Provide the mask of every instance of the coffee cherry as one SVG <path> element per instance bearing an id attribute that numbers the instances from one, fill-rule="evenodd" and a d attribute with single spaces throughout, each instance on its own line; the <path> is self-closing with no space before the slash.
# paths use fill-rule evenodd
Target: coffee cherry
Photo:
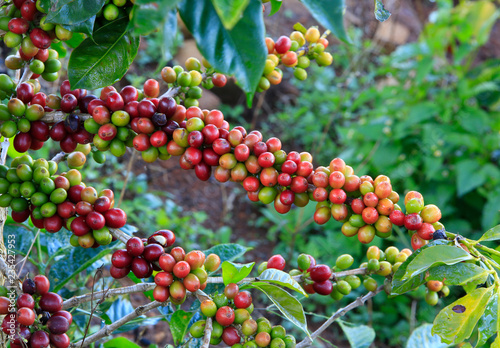
<path id="1" fill-rule="evenodd" d="M 318 282 L 329 280 L 332 274 L 332 272 L 329 266 L 322 264 L 324 265 L 317 265 L 311 268 L 310 271 L 310 276 L 313 281 Z"/>
<path id="2" fill-rule="evenodd" d="M 183 283 L 177 280 L 172 283 L 172 284 L 169 289 L 170 291 L 171 299 L 177 303 L 181 303 L 185 300 L 186 294 L 186 289 L 183 284 Z"/>
<path id="3" fill-rule="evenodd" d="M 43 275 L 38 275 L 34 277 L 33 281 L 35 282 L 36 292 L 37 294 L 42 295 L 48 293 L 50 287 L 50 283 L 47 277 Z"/>
<path id="4" fill-rule="evenodd" d="M 314 282 L 313 284 L 313 288 L 315 292 L 321 295 L 328 295 L 332 292 L 333 286 L 330 280 L 326 280 L 324 281 L 318 282 Z"/>
<path id="5" fill-rule="evenodd" d="M 286 262 L 284 258 L 280 255 L 274 255 L 268 260 L 267 264 L 267 268 L 282 270 L 285 268 Z"/>
<path id="6" fill-rule="evenodd" d="M 189 263 L 188 263 L 185 261 L 178 261 L 173 268 L 173 272 L 175 276 L 179 278 L 183 278 L 187 276 L 189 273 L 191 269 Z"/>
<path id="7" fill-rule="evenodd" d="M 234 298 L 234 304 L 236 308 L 248 308 L 252 303 L 252 298 L 250 293 L 246 291 L 240 291 Z"/>
<path id="8" fill-rule="evenodd" d="M 347 269 L 353 265 L 354 259 L 351 255 L 347 254 L 346 254 L 339 256 L 336 261 L 336 267 L 341 270 Z"/>
<path id="9" fill-rule="evenodd" d="M 235 317 L 234 311 L 231 307 L 227 306 L 222 306 L 217 310 L 216 317 L 216 321 L 223 326 L 227 326 L 231 325 L 234 321 Z"/>
<path id="10" fill-rule="evenodd" d="M 17 312 L 17 321 L 22 325 L 28 326 L 32 325 L 35 321 L 35 314 L 32 308 L 21 307 Z"/>
<path id="11" fill-rule="evenodd" d="M 29 340 L 29 346 L 32 348 L 44 348 L 49 347 L 50 343 L 49 334 L 44 331 L 38 330 L 40 331 L 35 331 L 31 336 Z"/>
<path id="12" fill-rule="evenodd" d="M 209 254 L 206 258 L 206 259 L 204 263 L 205 269 L 209 272 L 214 272 L 220 267 L 221 261 L 220 257 L 216 254 Z"/>
<path id="13" fill-rule="evenodd" d="M 131 269 L 135 276 L 140 279 L 143 278 L 149 278 L 152 274 L 153 270 L 151 264 L 143 258 L 139 257 L 135 257 L 132 262 Z"/>
<path id="14" fill-rule="evenodd" d="M 55 293 L 49 292 L 41 296 L 40 300 L 39 305 L 41 309 L 50 313 L 53 313 L 61 310 L 63 301 L 62 297 Z"/>
<path id="15" fill-rule="evenodd" d="M 69 330 L 69 325 L 70 325 L 68 321 L 65 317 L 61 316 L 52 316 L 47 322 L 47 327 L 51 334 L 62 334 Z"/>
<path id="16" fill-rule="evenodd" d="M 118 279 L 120 279 L 126 277 L 129 273 L 131 269 L 130 268 L 130 267 L 121 268 L 115 267 L 113 264 L 110 268 L 110 274 L 113 278 Z"/>

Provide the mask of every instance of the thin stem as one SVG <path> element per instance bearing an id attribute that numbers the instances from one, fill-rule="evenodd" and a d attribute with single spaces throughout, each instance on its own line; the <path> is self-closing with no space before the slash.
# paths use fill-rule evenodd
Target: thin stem
<path id="1" fill-rule="evenodd" d="M 29 257 L 29 253 L 30 254 L 33 247 L 36 243 L 38 239 L 40 233 L 40 229 L 38 229 L 37 233 L 35 236 L 35 238 L 31 244 L 29 249 L 25 256 L 22 264 L 20 269 L 18 273 L 18 276 L 20 276 L 25 265 L 26 261 Z"/>
<path id="2" fill-rule="evenodd" d="M 303 348 L 311 346 L 313 341 L 324 331 L 336 320 L 350 311 L 360 306 L 383 290 L 384 286 L 379 286 L 374 292 L 370 292 L 363 296 L 358 298 L 353 302 L 346 306 L 338 310 L 319 328 L 311 334 L 311 336 L 306 338 L 302 341 L 296 345 L 296 348 Z"/>
<path id="3" fill-rule="evenodd" d="M 67 154 L 64 152 L 60 152 L 54 156 L 51 160 L 51 161 L 55 161 L 53 162 L 59 163 L 65 160 Z"/>

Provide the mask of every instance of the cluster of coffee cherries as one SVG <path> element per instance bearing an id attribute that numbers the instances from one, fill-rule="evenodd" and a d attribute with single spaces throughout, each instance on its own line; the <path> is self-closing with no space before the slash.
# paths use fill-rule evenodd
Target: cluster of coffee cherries
<path id="1" fill-rule="evenodd" d="M 278 67 L 281 63 L 285 66 L 294 68 L 294 77 L 301 81 L 307 79 L 307 73 L 306 69 L 310 66 L 311 61 L 315 61 L 320 66 L 327 66 L 332 64 L 333 58 L 330 53 L 324 51 L 329 45 L 328 40 L 321 36 L 320 32 L 317 27 L 311 27 L 307 29 L 300 25 L 288 36 L 281 36 L 275 41 L 268 36 L 265 40 L 268 51 L 268 55 L 265 64 L 264 71 L 259 83 L 259 90 L 265 90 L 269 89 L 271 85 L 276 85 L 282 82 L 283 71 Z"/>
<path id="2" fill-rule="evenodd" d="M 251 294 L 247 291 L 240 291 L 239 286 L 234 283 L 230 283 L 225 288 L 223 293 L 213 295 L 212 297 L 201 302 L 200 309 L 203 315 L 208 318 L 212 318 L 212 328 L 210 340 L 210 344 L 216 345 L 222 342 L 227 345 L 236 348 L 243 347 L 242 341 L 245 347 L 295 347 L 295 337 L 287 335 L 285 329 L 281 326 L 272 326 L 267 318 L 260 318 L 255 320 L 251 317 L 254 307 Z M 195 338 L 199 338 L 203 337 L 206 324 L 206 320 L 201 320 L 196 322 L 191 326 L 190 331 L 191 335 Z"/>
<path id="3" fill-rule="evenodd" d="M 153 298 L 162 303 L 169 299 L 176 304 L 182 304 L 185 300 L 188 291 L 193 292 L 206 287 L 209 272 L 213 272 L 219 268 L 221 261 L 218 255 L 214 254 L 206 256 L 201 250 L 194 250 L 187 253 L 182 247 L 175 247 L 170 250 L 166 249 L 173 245 L 175 241 L 175 234 L 169 230 L 158 230 L 147 239 L 135 237 L 130 238 L 126 244 L 126 248 L 115 251 L 112 256 L 112 265 L 110 271 L 111 276 L 117 279 L 127 276 L 130 271 L 138 278 L 142 279 L 151 277 L 154 271 L 158 272 L 154 278 L 156 286 L 153 291 Z"/>
<path id="4" fill-rule="evenodd" d="M 390 218 L 391 222 L 398 226 L 404 226 L 412 234 L 411 241 L 412 247 L 415 251 L 432 240 L 436 231 L 444 229 L 444 225 L 439 222 L 441 215 L 440 209 L 434 205 L 424 205 L 424 199 L 421 193 L 415 191 L 411 191 L 406 194 L 404 202 L 405 206 L 406 214 L 403 214 L 400 210 L 396 210 L 391 213 Z"/>
<path id="5" fill-rule="evenodd" d="M 23 282 L 22 287 L 23 292 L 17 299 L 8 297 L 0 297 L 0 314 L 5 316 L 2 323 L 2 331 L 10 337 L 10 348 L 44 348 L 48 347 L 61 348 L 67 348 L 70 344 L 70 339 L 66 333 L 72 322 L 72 314 L 62 309 L 63 301 L 62 297 L 56 293 L 49 292 L 50 284 L 49 280 L 43 275 L 38 275 L 31 279 L 27 279 Z"/>
<path id="6" fill-rule="evenodd" d="M 114 195 L 111 190 L 106 189 L 98 193 L 93 187 L 86 187 L 82 182 L 81 173 L 75 169 L 71 169 L 67 172 L 56 176 L 58 166 L 56 162 L 43 159 L 34 160 L 27 154 L 13 160 L 10 167 L 0 165 L 0 207 L 11 207 L 14 221 L 21 223 L 30 218 L 36 228 L 43 228 L 51 233 L 57 233 L 63 226 L 74 233 L 69 242 L 74 246 L 81 246 L 86 248 L 109 244 L 113 238 L 108 228 L 122 228 L 126 222 L 126 214 L 120 209 L 114 208 Z M 71 159 L 81 163 L 84 154 L 79 152 L 68 155 Z"/>
<path id="7" fill-rule="evenodd" d="M 411 200 L 410 205 L 405 214 L 397 203 L 399 202 L 399 195 L 394 191 L 389 178 L 381 174 L 374 179 L 369 175 L 357 176 L 349 166 L 340 158 L 334 158 L 328 167 L 317 167 L 312 176 L 311 181 L 315 187 L 312 193 L 314 200 L 318 202 L 314 216 L 314 220 L 319 224 L 324 224 L 332 217 L 338 221 L 343 222 L 342 233 L 347 237 L 357 236 L 361 243 L 370 243 L 377 236 L 384 238 L 391 236 L 393 224 L 403 226 L 410 230 L 417 230 L 422 228 L 422 217 L 419 224 L 410 222 L 418 219 L 413 212 L 418 199 L 418 206 L 424 213 L 426 223 L 425 227 L 429 232 L 424 235 L 431 240 L 434 229 L 433 225 L 443 227 L 438 221 L 441 217 L 441 213 L 438 207 L 434 205 L 423 206 L 423 198 L 421 194 L 415 191 L 410 191 L 405 198 L 405 206 Z M 417 245 L 412 242 L 416 250 Z"/>
<path id="8" fill-rule="evenodd" d="M 191 57 L 185 61 L 185 70 L 182 66 L 178 65 L 171 67 L 164 67 L 161 72 L 162 80 L 167 83 L 170 88 L 174 88 L 178 87 L 180 89 L 175 101 L 179 104 L 182 99 L 184 107 L 199 106 L 198 98 L 199 100 L 202 95 L 202 89 L 198 86 L 201 86 L 206 89 L 211 89 L 214 87 L 224 87 L 227 82 L 227 78 L 224 74 L 218 73 L 213 69 L 206 59 L 203 58 L 201 63 L 197 58 Z"/>
<path id="9" fill-rule="evenodd" d="M 18 70 L 28 65 L 33 78 L 41 77 L 47 81 L 55 81 L 58 77 L 58 72 L 61 68 L 61 64 L 58 58 L 57 52 L 48 49 L 52 42 L 69 40 L 72 36 L 72 32 L 68 30 L 61 25 L 46 22 L 46 18 L 40 5 L 40 0 L 13 0 L 13 4 L 3 7 L 4 16 L 0 17 L 0 29 L 6 32 L 3 38 L 5 45 L 10 48 L 18 49 L 18 55 L 11 55 L 6 58 L 5 63 L 6 67 L 13 70 Z"/>
<path id="10" fill-rule="evenodd" d="M 133 7 L 134 1 L 128 0 L 106 0 L 105 4 L 102 9 L 98 12 L 96 16 L 98 21 L 103 18 L 107 21 L 113 21 L 120 17 L 125 15 L 129 15 Z"/>
<path id="11" fill-rule="evenodd" d="M 448 286 L 444 285 L 443 281 L 434 280 L 430 280 L 425 283 L 426 289 L 426 294 L 425 299 L 426 303 L 432 306 L 436 305 L 441 297 L 446 297 L 450 294 L 450 290 Z"/>

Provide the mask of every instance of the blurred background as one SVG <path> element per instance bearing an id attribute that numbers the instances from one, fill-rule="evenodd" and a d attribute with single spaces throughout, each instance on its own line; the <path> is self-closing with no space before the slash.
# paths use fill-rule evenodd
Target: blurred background
<path id="1" fill-rule="evenodd" d="M 382 24 L 374 18 L 373 0 L 347 0 L 345 20 L 352 44 L 341 43 L 330 36 L 329 50 L 334 58 L 332 66 L 309 70 L 306 82 L 293 79 L 293 71 L 284 69 L 284 82 L 255 97 L 252 108 L 247 108 L 244 94 L 231 79 L 225 87 L 206 91 L 199 104 L 202 108 L 222 110 L 231 126 L 243 125 L 247 130 L 260 129 L 265 139 L 275 136 L 282 140 L 284 151 L 309 151 L 313 156 L 315 165 L 328 165 L 332 158 L 340 157 L 353 167 L 357 175 L 389 175 L 395 189 L 401 195 L 410 190 L 420 191 L 428 202 L 441 208 L 446 229 L 473 238 L 500 222 L 500 27 L 497 4 L 491 1 L 435 1 L 385 0 L 384 5 L 393 15 Z M 180 245 L 187 249 L 207 249 L 219 243 L 239 243 L 251 248 L 240 261 L 265 261 L 274 253 L 282 254 L 293 268 L 300 253 L 310 253 L 321 263 L 332 264 L 340 254 L 351 253 L 358 264 L 362 262 L 367 247 L 340 234 L 341 224 L 333 220 L 321 227 L 313 222 L 314 203 L 281 216 L 273 208 L 250 202 L 240 185 L 233 183 L 220 184 L 213 177 L 207 182 L 200 182 L 193 173 L 181 169 L 176 158 L 147 165 L 140 157 L 129 152 L 119 160 L 110 156 L 103 166 L 90 159 L 82 171 L 85 182 L 99 189 L 111 187 L 120 198 L 119 206 L 127 212 L 130 224 L 136 226 L 144 236 L 163 227 L 175 231 Z M 453 300 L 461 290 L 452 288 L 452 295 L 433 307 L 426 305 L 423 286 L 420 291 L 388 300 L 382 293 L 366 306 L 348 313 L 344 320 L 374 327 L 376 334 L 375 347 L 402 347 L 414 329 L 424 323 L 431 323 L 438 311 Z M 163 38 L 155 34 L 142 38 L 141 49 L 133 66 L 118 87 L 131 84 L 139 88 L 148 77 L 160 79 L 159 72 L 165 65 L 183 64 L 188 57 L 201 57 L 190 34 L 181 28 L 177 34 L 174 60 L 166 62 L 162 54 Z M 296 22 L 309 26 L 317 24 L 297 0 L 285 0 L 279 13 L 266 19 L 267 35 L 274 39 L 291 33 Z M 330 313 L 352 301 L 364 291 L 361 287 L 337 303 L 329 297 L 314 296 L 303 302 L 307 313 Z M 374 243 L 383 248 L 393 244 L 401 249 L 410 246 L 410 237 L 404 230 L 396 230 L 388 240 L 375 239 Z M 318 346 L 349 347 L 338 326 L 332 326 Z M 169 341 L 167 329 L 142 334 L 153 342 Z M 57 92 L 60 82 L 43 86 L 46 94 Z M 319 326 L 325 317 L 312 315 L 308 318 L 313 326 Z M 291 324 L 282 323 L 291 331 Z"/>

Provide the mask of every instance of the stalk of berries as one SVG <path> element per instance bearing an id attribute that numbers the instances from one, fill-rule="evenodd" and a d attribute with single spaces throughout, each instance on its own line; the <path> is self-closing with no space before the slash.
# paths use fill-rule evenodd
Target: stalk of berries
<path id="1" fill-rule="evenodd" d="M 219 268 L 221 261 L 218 255 L 212 253 L 206 257 L 202 251 L 196 250 L 186 253 L 182 247 L 175 247 L 168 251 L 166 250 L 175 243 L 175 234 L 169 230 L 158 230 L 147 239 L 141 239 L 137 237 L 130 238 L 126 243 L 126 249 L 116 250 L 112 256 L 112 265 L 110 271 L 112 277 L 119 279 L 127 276 L 131 271 L 138 278 L 150 278 L 155 270 L 157 272 L 154 278 L 156 286 L 153 291 L 153 298 L 159 302 L 164 302 L 170 299 L 174 304 L 182 304 L 185 300 L 188 291 L 195 292 L 206 287 L 208 276 L 207 272 L 213 272 Z"/>
<path id="2" fill-rule="evenodd" d="M 109 229 L 123 227 L 126 222 L 126 214 L 120 209 L 114 208 L 114 193 L 108 189 L 98 192 L 92 187 L 83 185 L 81 174 L 77 169 L 71 169 L 67 172 L 57 175 L 58 166 L 56 162 L 43 159 L 34 160 L 28 155 L 24 155 L 13 160 L 10 168 L 4 165 L 0 165 L 0 207 L 12 209 L 12 218 L 20 224 L 30 218 L 35 227 L 44 229 L 51 233 L 56 233 L 64 226 L 73 233 L 70 242 L 73 246 L 81 246 L 87 248 L 110 244 L 113 239 Z M 70 165 L 85 163 L 85 155 L 80 152 L 74 152 L 68 156 Z"/>
<path id="3" fill-rule="evenodd" d="M 212 319 L 212 329 L 210 339 L 210 344 L 216 345 L 222 342 L 231 347 L 242 347 L 241 343 L 245 343 L 245 347 L 294 347 L 296 342 L 294 337 L 286 334 L 286 330 L 281 326 L 271 326 L 269 320 L 263 317 L 254 320 L 251 316 L 254 308 L 251 295 L 248 291 L 240 291 L 239 286 L 233 283 L 229 283 L 225 288 L 223 293 L 213 295 L 212 297 L 201 302 L 200 309 L 204 317 Z M 192 325 L 190 329 L 190 334 L 195 338 L 199 338 L 203 337 L 207 320 L 199 320 Z"/>
<path id="4" fill-rule="evenodd" d="M 330 53 L 324 51 L 329 44 L 326 38 L 329 32 L 321 35 L 317 27 L 311 27 L 308 29 L 297 23 L 294 27 L 296 31 L 292 32 L 290 36 L 282 36 L 275 41 L 269 37 L 265 39 L 268 52 L 267 58 L 262 76 L 259 82 L 259 91 L 267 90 L 272 85 L 276 85 L 282 82 L 283 72 L 279 67 L 281 64 L 294 69 L 294 77 L 301 81 L 307 79 L 307 73 L 306 69 L 310 66 L 311 61 L 315 61 L 319 66 L 327 66 L 332 64 L 333 58 Z"/>
<path id="5" fill-rule="evenodd" d="M 70 339 L 66 333 L 72 322 L 72 316 L 69 312 L 62 310 L 63 299 L 57 293 L 49 292 L 50 282 L 44 275 L 38 275 L 31 279 L 27 279 L 23 282 L 22 287 L 23 292 L 16 300 L 15 309 L 8 297 L 0 297 L 0 314 L 5 316 L 2 323 L 2 331 L 10 337 L 14 337 L 10 341 L 10 348 L 44 348 L 50 346 L 56 348 L 67 348 L 70 344 Z"/>
<path id="6" fill-rule="evenodd" d="M 6 67 L 12 70 L 16 70 L 26 67 L 29 76 L 35 79 L 41 77 L 47 81 L 54 82 L 58 77 L 58 72 L 61 68 L 61 64 L 58 58 L 57 52 L 49 49 L 52 42 L 63 41 L 69 40 L 72 36 L 72 32 L 66 29 L 61 25 L 46 22 L 46 17 L 43 10 L 40 6 L 40 0 L 14 0 L 12 4 L 2 8 L 3 15 L 0 19 L 0 30 L 6 31 L 2 38 L 7 47 L 17 49 L 17 55 L 11 55 L 6 58 L 5 63 Z"/>

